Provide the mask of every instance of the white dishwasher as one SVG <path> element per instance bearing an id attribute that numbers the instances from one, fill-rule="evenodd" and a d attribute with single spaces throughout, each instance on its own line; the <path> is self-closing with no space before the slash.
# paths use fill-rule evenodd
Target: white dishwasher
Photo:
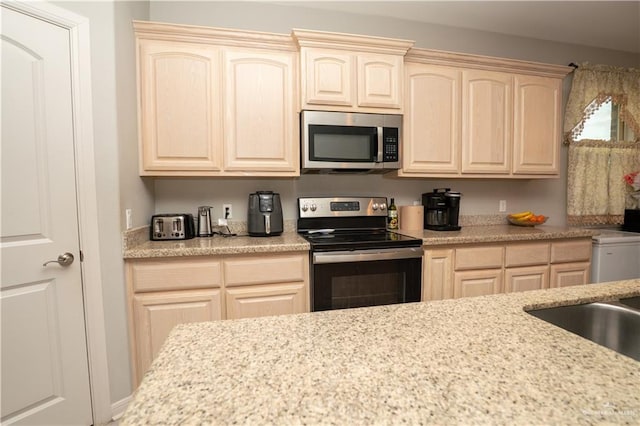
<path id="1" fill-rule="evenodd" d="M 596 283 L 629 279 L 640 278 L 640 233 L 623 231 L 615 229 L 600 229 L 601 233 L 593 237 L 593 251 L 591 271 L 591 282 Z"/>

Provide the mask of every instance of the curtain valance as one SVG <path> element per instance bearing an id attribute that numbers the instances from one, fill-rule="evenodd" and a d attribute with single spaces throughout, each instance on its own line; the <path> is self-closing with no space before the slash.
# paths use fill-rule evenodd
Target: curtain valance
<path id="1" fill-rule="evenodd" d="M 609 99 L 620 106 L 620 115 L 626 125 L 630 126 L 635 135 L 640 135 L 640 69 L 634 68 L 625 68 L 606 65 L 598 65 L 583 63 L 574 71 L 572 86 L 565 112 L 564 127 L 565 142 L 569 143 L 573 142 L 575 136 L 581 132 L 585 121 L 602 103 Z"/>

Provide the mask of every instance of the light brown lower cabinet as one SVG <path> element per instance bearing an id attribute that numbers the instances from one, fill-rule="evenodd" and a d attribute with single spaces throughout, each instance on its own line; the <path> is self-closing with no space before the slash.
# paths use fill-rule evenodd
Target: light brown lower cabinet
<path id="1" fill-rule="evenodd" d="M 486 295 L 499 293 L 525 291 L 590 283 L 591 238 L 578 238 L 574 239 L 482 244 L 470 244 L 432 248 L 425 248 L 423 267 L 423 289 L 422 300 L 439 300 L 443 299 Z"/>
<path id="2" fill-rule="evenodd" d="M 310 312 L 309 277 L 309 253 L 305 252 L 267 253 L 243 255 L 205 256 L 152 259 L 132 259 L 126 261 L 129 313 L 130 347 L 133 370 L 133 381 L 137 386 L 172 329 L 177 325 L 185 323 Z"/>
<path id="3" fill-rule="evenodd" d="M 222 319 L 222 303 L 220 289 L 208 289 L 204 290 L 190 290 L 184 291 L 138 294 L 133 297 L 133 314 L 135 325 L 135 336 L 136 370 L 140 372 L 146 371 L 172 329 L 179 324 L 191 322 L 202 322 Z"/>
<path id="4" fill-rule="evenodd" d="M 454 298 L 478 296 L 501 293 L 503 288 L 503 273 L 501 269 L 488 269 L 490 270 L 468 271 L 454 272 Z"/>

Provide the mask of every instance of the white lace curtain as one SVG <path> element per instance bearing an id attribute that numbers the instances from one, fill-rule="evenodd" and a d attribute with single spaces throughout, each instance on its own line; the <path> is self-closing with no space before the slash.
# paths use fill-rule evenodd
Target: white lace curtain
<path id="1" fill-rule="evenodd" d="M 615 67 L 582 63 L 574 73 L 572 85 L 565 113 L 564 128 L 565 141 L 569 146 L 567 194 L 567 206 L 568 224 L 573 225 L 622 224 L 625 208 L 638 208 L 630 194 L 633 189 L 623 180 L 626 174 L 640 170 L 640 69 Z M 632 130 L 636 139 L 632 142 L 588 140 L 576 140 L 583 128 L 585 122 L 602 104 L 610 99 L 619 106 L 620 117 Z"/>

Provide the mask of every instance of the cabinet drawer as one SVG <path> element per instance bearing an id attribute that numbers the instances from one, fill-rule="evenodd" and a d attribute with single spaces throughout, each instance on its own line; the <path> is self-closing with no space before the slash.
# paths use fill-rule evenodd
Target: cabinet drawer
<path id="1" fill-rule="evenodd" d="M 592 252 L 592 242 L 590 238 L 588 239 L 571 240 L 563 241 L 553 242 L 551 246 L 551 263 L 558 263 L 582 261 L 590 261 Z"/>
<path id="2" fill-rule="evenodd" d="M 258 255 L 233 257 L 225 259 L 224 264 L 225 285 L 229 287 L 243 285 L 300 282 L 306 281 L 308 274 L 308 255 L 304 254 L 287 254 L 285 255 L 279 255 L 257 256 Z"/>
<path id="3" fill-rule="evenodd" d="M 222 282 L 221 269 L 221 261 L 209 258 L 186 258 L 182 260 L 169 260 L 165 259 L 138 261 L 130 261 L 129 268 L 134 292 L 142 292 L 187 289 L 209 288 L 220 287 Z"/>
<path id="4" fill-rule="evenodd" d="M 484 247 L 462 248 L 455 249 L 455 270 L 476 269 L 503 268 L 503 246 L 486 246 Z"/>
<path id="5" fill-rule="evenodd" d="M 304 283 L 295 283 L 291 284 L 278 284 L 251 286 L 246 286 L 231 288 L 226 291 L 226 299 L 227 319 L 251 318 L 255 317 L 290 314 L 309 312 L 309 297 Z"/>
<path id="6" fill-rule="evenodd" d="M 506 246 L 505 259 L 505 267 L 525 266 L 536 265 L 545 265 L 549 263 L 550 255 L 550 247 L 549 243 L 529 243 L 525 244 L 515 244 Z"/>

